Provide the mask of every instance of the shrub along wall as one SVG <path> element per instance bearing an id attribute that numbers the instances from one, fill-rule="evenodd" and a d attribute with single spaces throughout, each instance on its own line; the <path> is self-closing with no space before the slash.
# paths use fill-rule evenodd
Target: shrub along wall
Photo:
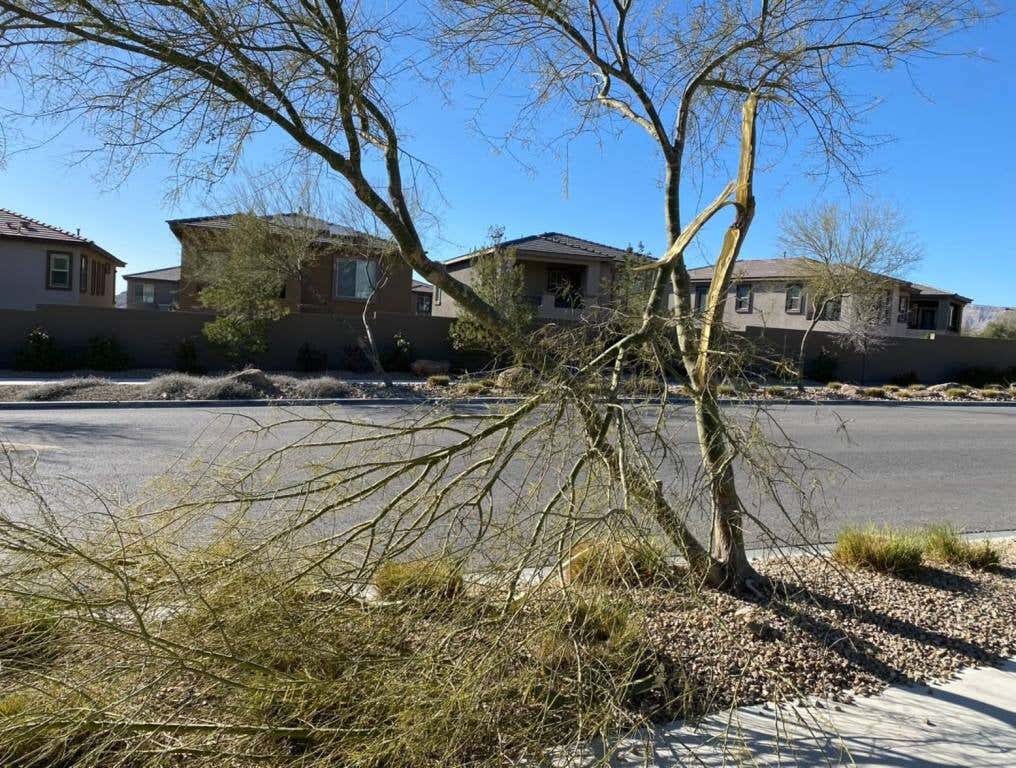
<path id="1" fill-rule="evenodd" d="M 32 311 L 0 310 L 0 368 L 13 368 L 15 355 L 33 328 L 42 327 L 71 355 L 79 355 L 86 349 L 89 339 L 98 336 L 113 337 L 130 357 L 132 368 L 175 368 L 178 364 L 178 352 L 181 341 L 190 337 L 194 340 L 199 364 L 208 369 L 227 368 L 229 362 L 203 338 L 202 326 L 213 316 L 197 312 L 173 312 L 46 305 Z M 316 314 L 292 314 L 273 326 L 269 334 L 268 351 L 254 362 L 269 370 L 298 370 L 298 352 L 305 343 L 315 352 L 325 352 L 329 369 L 343 368 L 363 331 L 359 318 Z M 400 333 L 412 346 L 411 358 L 451 359 L 448 335 L 451 319 L 399 314 L 378 314 L 372 327 L 383 355 L 394 346 L 395 333 Z"/>
<path id="2" fill-rule="evenodd" d="M 813 333 L 809 336 L 806 353 L 806 369 L 820 366 L 814 364 L 822 357 L 833 357 L 836 364 L 830 378 L 842 381 L 862 383 L 882 383 L 914 373 L 919 382 L 929 384 L 959 380 L 972 369 L 984 369 L 982 373 L 989 378 L 1016 375 L 1016 341 L 950 336 L 939 334 L 933 339 L 913 338 L 884 339 L 884 346 L 865 355 L 840 349 L 836 344 L 835 334 Z M 745 334 L 774 353 L 796 361 L 802 335 L 801 331 L 751 327 Z"/>

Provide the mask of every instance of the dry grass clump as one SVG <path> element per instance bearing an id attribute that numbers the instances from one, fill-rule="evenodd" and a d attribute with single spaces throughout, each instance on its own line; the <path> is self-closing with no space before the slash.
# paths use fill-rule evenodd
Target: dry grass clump
<path id="1" fill-rule="evenodd" d="M 388 600 L 429 599 L 450 600 L 462 595 L 464 587 L 461 565 L 448 559 L 421 559 L 412 561 L 388 561 L 379 566 L 373 578 L 373 583 L 380 598 Z"/>
<path id="2" fill-rule="evenodd" d="M 884 387 L 868 387 L 861 390 L 861 393 L 866 397 L 880 399 L 885 398 L 887 395 L 888 389 Z"/>
<path id="3" fill-rule="evenodd" d="M 47 659 L 57 652 L 61 638 L 59 627 L 59 618 L 55 613 L 40 606 L 9 603 L 0 607 L 0 659 L 9 662 L 35 662 Z"/>
<path id="4" fill-rule="evenodd" d="M 271 376 L 271 380 L 289 397 L 303 399 L 326 399 L 350 397 L 356 395 L 356 390 L 348 383 L 329 376 L 324 376 L 305 379 L 285 376 Z"/>
<path id="5" fill-rule="evenodd" d="M 936 525 L 925 529 L 925 553 L 929 559 L 953 565 L 961 565 L 980 570 L 988 570 L 998 566 L 1001 559 L 1000 552 L 987 540 L 977 543 L 962 539 L 952 527 L 947 525 Z"/>
<path id="6" fill-rule="evenodd" d="M 436 374 L 428 377 L 426 381 L 429 386 L 433 387 L 444 388 L 449 386 L 451 382 L 450 376 L 443 374 Z"/>
<path id="7" fill-rule="evenodd" d="M 680 571 L 667 561 L 663 547 L 657 542 L 639 538 L 598 538 L 581 542 L 573 547 L 567 563 L 565 574 L 568 582 L 572 584 L 614 587 L 652 586 L 673 585 L 680 580 Z"/>
<path id="8" fill-rule="evenodd" d="M 967 397 L 970 391 L 969 388 L 963 387 L 953 387 L 945 390 L 944 395 L 950 399 L 959 399 Z"/>
<path id="9" fill-rule="evenodd" d="M 895 393 L 901 390 L 901 386 L 894 384 L 886 384 L 881 388 L 886 392 L 891 393 Z"/>
<path id="10" fill-rule="evenodd" d="M 889 528 L 877 529 L 846 528 L 839 533 L 832 551 L 833 557 L 843 565 L 897 575 L 908 575 L 917 571 L 921 565 L 924 552 L 924 543 L 921 536 L 912 532 L 894 530 Z"/>
<path id="11" fill-rule="evenodd" d="M 460 384 L 459 388 L 462 393 L 468 395 L 478 395 L 486 393 L 488 389 L 488 387 L 484 381 L 469 381 Z"/>
<path id="12" fill-rule="evenodd" d="M 519 394 L 528 394 L 534 391 L 539 384 L 536 374 L 532 369 L 520 366 L 514 366 L 501 371 L 496 378 L 496 386 L 500 389 Z"/>
<path id="13" fill-rule="evenodd" d="M 109 380 L 97 377 L 78 377 L 69 379 L 42 384 L 28 388 L 17 396 L 19 400 L 30 401 L 57 401 L 81 390 L 94 387 L 109 385 Z"/>
<path id="14" fill-rule="evenodd" d="M 767 386 L 764 390 L 765 394 L 770 397 L 779 398 L 788 397 L 788 388 L 783 386 Z M 792 396 L 795 394 L 794 390 L 789 390 L 789 395 Z"/>
<path id="15" fill-rule="evenodd" d="M 664 381 L 657 377 L 647 376 L 638 376 L 624 381 L 621 388 L 624 393 L 630 396 L 637 397 L 658 397 L 666 393 L 666 385 Z"/>
<path id="16" fill-rule="evenodd" d="M 892 393 L 893 397 L 900 399 L 906 400 L 914 398 L 914 394 L 910 391 L 905 389 L 901 389 Z"/>
<path id="17" fill-rule="evenodd" d="M 922 391 L 926 389 L 925 385 L 920 383 L 913 383 L 906 387 L 907 391 L 916 392 Z"/>
<path id="18" fill-rule="evenodd" d="M 143 387 L 144 395 L 142 399 L 188 399 L 193 391 L 205 380 L 201 377 L 176 373 L 155 377 Z"/>
<path id="19" fill-rule="evenodd" d="M 1004 397 L 1005 393 L 1000 388 L 994 387 L 988 387 L 976 390 L 976 392 L 981 398 L 988 399 L 998 399 Z"/>
<path id="20" fill-rule="evenodd" d="M 840 382 L 833 381 L 826 384 L 825 387 L 830 390 L 836 391 L 841 389 L 844 385 Z"/>

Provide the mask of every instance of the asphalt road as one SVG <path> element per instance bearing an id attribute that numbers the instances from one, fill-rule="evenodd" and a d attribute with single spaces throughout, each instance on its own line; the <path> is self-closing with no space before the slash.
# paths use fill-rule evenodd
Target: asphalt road
<path id="1" fill-rule="evenodd" d="M 779 406 L 771 411 L 780 428 L 800 447 L 824 456 L 820 469 L 799 474 L 798 480 L 810 487 L 817 482 L 823 487 L 818 512 L 818 539 L 827 540 L 842 525 L 872 523 L 897 525 L 947 521 L 966 531 L 1016 530 L 1016 407 L 839 405 L 831 406 Z M 80 493 L 84 485 L 128 500 L 146 492 L 151 499 L 155 480 L 172 467 L 195 469 L 194 456 L 213 456 L 226 445 L 238 456 L 253 448 L 246 438 L 236 438 L 252 425 L 247 417 L 265 422 L 299 415 L 321 416 L 319 408 L 290 408 L 286 413 L 266 408 L 201 410 L 176 408 L 0 411 L 0 440 L 11 446 L 20 466 L 31 467 L 52 495 Z M 746 502 L 764 520 L 789 537 L 789 526 L 769 501 L 757 499 L 742 467 L 742 487 Z M 387 406 L 335 406 L 329 410 L 346 418 L 376 421 L 397 418 L 406 409 Z M 679 450 L 694 464 L 695 448 L 686 412 L 677 411 L 668 421 L 668 431 L 682 444 Z M 282 429 L 276 439 L 285 440 L 308 433 L 308 426 L 294 423 Z M 678 486 L 683 479 L 674 476 L 670 481 Z M 515 467 L 519 479 L 525 468 Z"/>

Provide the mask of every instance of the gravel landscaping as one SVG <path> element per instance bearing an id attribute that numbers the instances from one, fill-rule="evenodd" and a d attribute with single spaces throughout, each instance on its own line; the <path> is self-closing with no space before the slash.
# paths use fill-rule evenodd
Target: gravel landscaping
<path id="1" fill-rule="evenodd" d="M 758 563 L 759 570 L 776 581 L 781 597 L 766 604 L 749 602 L 710 591 L 693 596 L 654 593 L 648 601 L 649 632 L 675 677 L 710 698 L 692 706 L 699 711 L 815 696 L 842 702 L 879 692 L 889 684 L 943 680 L 966 666 L 999 665 L 1016 655 L 1016 541 L 997 543 L 1003 559 L 998 569 L 983 571 L 948 566 L 926 566 L 908 580 L 868 571 L 845 570 L 827 559 L 797 557 Z"/>

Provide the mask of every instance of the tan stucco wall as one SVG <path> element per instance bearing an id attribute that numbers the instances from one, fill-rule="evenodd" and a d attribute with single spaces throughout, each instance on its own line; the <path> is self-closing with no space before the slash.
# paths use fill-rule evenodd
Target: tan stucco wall
<path id="1" fill-rule="evenodd" d="M 115 266 L 106 258 L 86 249 L 71 247 L 58 243 L 37 243 L 29 241 L 0 239 L 0 262 L 3 266 L 3 279 L 0 283 L 0 309 L 34 309 L 40 304 L 93 306 L 98 307 L 112 307 L 115 299 Z M 71 290 L 47 289 L 46 284 L 47 252 L 71 253 Z M 90 293 L 90 284 L 86 285 L 84 294 L 79 289 L 81 253 L 88 255 L 90 264 L 110 264 L 110 271 L 106 278 L 105 292 L 99 296 Z"/>

